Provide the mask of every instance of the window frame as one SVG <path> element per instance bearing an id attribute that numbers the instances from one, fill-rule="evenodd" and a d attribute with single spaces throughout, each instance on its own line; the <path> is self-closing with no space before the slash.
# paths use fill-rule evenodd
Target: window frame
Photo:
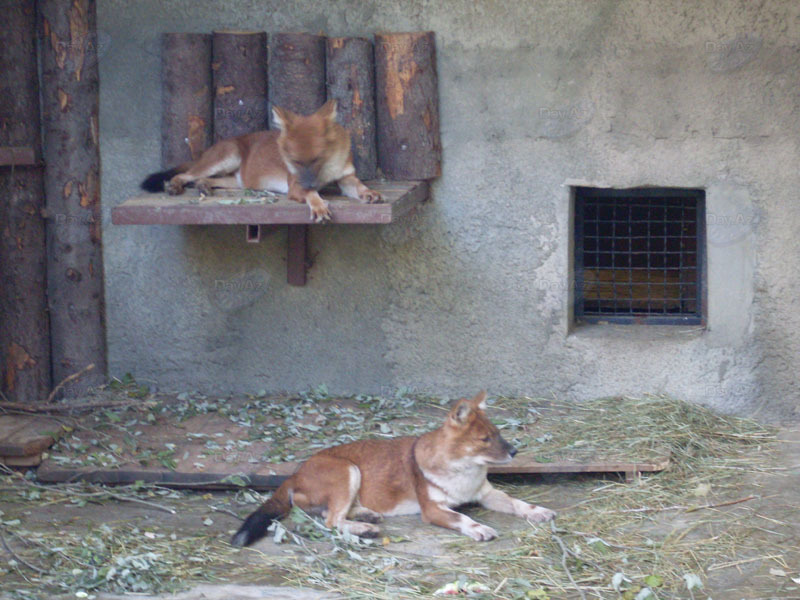
<path id="1" fill-rule="evenodd" d="M 633 324 L 706 326 L 707 297 L 706 288 L 707 275 L 706 264 L 706 190 L 701 188 L 656 187 L 604 188 L 582 186 L 573 186 L 573 216 L 574 224 L 572 229 L 573 241 L 572 247 L 573 263 L 572 283 L 574 287 L 573 302 L 573 324 L 578 325 L 587 324 L 610 323 L 628 325 Z M 586 199 L 601 199 L 630 200 L 632 196 L 640 198 L 656 198 L 666 196 L 673 198 L 691 198 L 696 200 L 696 214 L 697 224 L 696 238 L 697 252 L 696 312 L 692 314 L 653 315 L 643 314 L 584 314 L 584 203 Z"/>

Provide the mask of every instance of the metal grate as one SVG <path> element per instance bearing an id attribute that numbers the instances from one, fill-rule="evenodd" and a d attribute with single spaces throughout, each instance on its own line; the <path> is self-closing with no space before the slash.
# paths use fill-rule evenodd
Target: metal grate
<path id="1" fill-rule="evenodd" d="M 578 322 L 608 321 L 625 323 L 702 324 L 702 254 L 704 235 L 704 191 L 695 189 L 643 188 L 620 190 L 578 187 L 575 191 L 575 316 Z"/>

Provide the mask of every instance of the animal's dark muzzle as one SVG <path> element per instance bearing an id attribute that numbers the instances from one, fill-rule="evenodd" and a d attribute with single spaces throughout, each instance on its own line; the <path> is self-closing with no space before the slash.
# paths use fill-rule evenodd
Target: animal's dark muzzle
<path id="1" fill-rule="evenodd" d="M 299 171 L 297 175 L 298 181 L 303 188 L 311 190 L 318 188 L 316 175 L 311 169 L 305 168 Z"/>

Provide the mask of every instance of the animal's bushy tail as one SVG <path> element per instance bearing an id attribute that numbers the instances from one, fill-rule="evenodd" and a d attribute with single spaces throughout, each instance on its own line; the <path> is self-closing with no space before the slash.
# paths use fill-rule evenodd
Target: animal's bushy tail
<path id="1" fill-rule="evenodd" d="M 146 191 L 156 193 L 165 191 L 165 183 L 169 181 L 174 176 L 187 170 L 189 165 L 190 164 L 182 164 L 180 166 L 154 173 L 148 175 L 140 185 L 141 189 Z"/>
<path id="2" fill-rule="evenodd" d="M 247 546 L 265 536 L 267 529 L 273 521 L 285 517 L 291 509 L 291 504 L 287 487 L 283 484 L 260 508 L 248 516 L 231 540 L 231 544 L 238 547 Z"/>

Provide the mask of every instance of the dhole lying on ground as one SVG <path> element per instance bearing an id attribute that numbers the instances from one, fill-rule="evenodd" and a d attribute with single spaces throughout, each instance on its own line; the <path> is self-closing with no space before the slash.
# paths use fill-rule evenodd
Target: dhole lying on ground
<path id="1" fill-rule="evenodd" d="M 322 450 L 311 457 L 275 491 L 272 497 L 246 519 L 231 541 L 234 546 L 246 546 L 263 537 L 272 521 L 286 516 L 293 504 L 309 512 L 321 512 L 328 526 L 362 537 L 375 537 L 380 533 L 376 524 L 385 516 L 421 513 L 423 521 L 461 532 L 479 542 L 497 537 L 497 531 L 452 509 L 466 503 L 477 502 L 489 509 L 513 514 L 536 523 L 554 518 L 554 511 L 513 498 L 492 486 L 487 479 L 488 465 L 509 463 L 517 451 L 502 437 L 496 426 L 490 422 L 485 413 L 486 391 L 473 398 L 457 401 L 440 428 L 417 437 L 404 437 L 387 440 L 363 440 Z"/>
<path id="2" fill-rule="evenodd" d="M 319 190 L 331 183 L 336 182 L 344 195 L 366 203 L 382 202 L 381 194 L 368 188 L 356 177 L 352 159 L 350 134 L 336 122 L 336 100 L 329 100 L 311 116 L 302 116 L 278 107 L 273 107 L 273 116 L 280 130 L 261 131 L 218 142 L 209 148 L 196 160 L 168 170 L 151 174 L 141 184 L 142 189 L 151 192 L 165 191 L 174 195 L 181 194 L 186 185 L 192 184 L 204 194 L 211 195 L 214 189 L 255 189 L 287 194 L 291 200 L 308 203 L 313 221 L 320 222 L 331 219 L 328 203 L 319 196 Z"/>

